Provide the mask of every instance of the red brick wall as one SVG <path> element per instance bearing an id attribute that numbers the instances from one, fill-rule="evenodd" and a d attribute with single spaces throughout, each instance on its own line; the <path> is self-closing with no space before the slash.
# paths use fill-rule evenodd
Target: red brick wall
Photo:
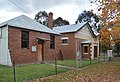
<path id="1" fill-rule="evenodd" d="M 61 36 L 55 36 L 55 48 L 54 49 L 50 49 L 50 41 L 47 41 L 44 46 L 44 60 L 46 61 L 50 60 L 54 60 L 55 58 L 60 59 L 61 59 L 60 48 L 61 50 Z M 48 37 L 50 38 L 50 34 Z"/>
<path id="2" fill-rule="evenodd" d="M 77 39 L 74 37 L 74 33 L 65 33 L 67 34 L 62 34 L 61 38 L 62 37 L 68 37 L 68 45 L 63 45 L 61 46 L 64 57 L 64 59 L 76 59 L 76 47 L 78 52 L 78 50 L 82 51 L 81 48 L 81 41 L 82 43 L 83 39 Z"/>
<path id="3" fill-rule="evenodd" d="M 68 45 L 62 45 L 61 48 L 63 55 L 64 59 L 75 59 L 76 57 L 75 52 L 76 54 L 76 49 L 75 42 L 74 33 L 70 33 L 68 34 L 62 34 L 61 38 L 62 37 L 68 37 Z M 61 42 L 61 44 L 62 44 L 62 43 Z"/>
<path id="4" fill-rule="evenodd" d="M 38 56 L 37 52 L 32 52 L 32 46 L 37 46 L 37 43 L 36 38 L 42 38 L 40 37 L 45 38 L 46 38 L 50 39 L 50 35 L 46 33 L 42 33 L 42 35 L 40 32 L 32 31 L 29 30 L 29 49 L 25 49 L 21 48 L 21 30 L 25 30 L 23 29 L 16 28 L 12 27 L 9 27 L 8 34 L 8 45 L 10 50 L 12 61 L 14 57 L 16 64 L 23 64 L 30 63 L 34 63 L 38 61 Z M 59 53 L 60 49 L 61 46 L 60 43 L 61 39 L 60 41 L 60 36 L 55 36 L 55 43 L 56 41 L 55 49 L 50 49 L 50 43 L 49 41 L 45 43 L 44 50 L 44 60 L 48 61 L 49 60 L 53 60 L 56 56 L 59 60 L 61 56 Z"/>

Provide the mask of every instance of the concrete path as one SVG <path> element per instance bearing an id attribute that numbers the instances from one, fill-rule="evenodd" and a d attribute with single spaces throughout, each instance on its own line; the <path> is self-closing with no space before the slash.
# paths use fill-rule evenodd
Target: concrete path
<path id="1" fill-rule="evenodd" d="M 57 67 L 66 68 L 76 70 L 82 70 L 79 68 L 71 67 L 67 66 L 57 65 Z M 45 63 L 45 64 L 53 66 L 55 66 L 55 64 Z"/>

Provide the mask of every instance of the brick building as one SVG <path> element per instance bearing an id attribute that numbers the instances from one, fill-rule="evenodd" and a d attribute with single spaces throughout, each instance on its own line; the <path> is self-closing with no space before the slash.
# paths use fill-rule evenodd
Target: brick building
<path id="1" fill-rule="evenodd" d="M 56 27 L 53 28 L 53 20 L 52 22 L 53 14 L 51 13 L 49 13 L 48 22 L 48 27 L 45 26 L 29 18 L 24 15 L 22 15 L 7 21 L 0 24 L 0 64 L 12 66 L 12 62 L 15 61 L 16 65 L 23 64 L 34 63 L 38 62 L 42 62 L 52 60 L 56 59 L 54 58 L 61 59 L 76 59 L 76 52 L 79 51 L 81 52 L 83 58 L 93 58 L 91 59 L 97 58 L 97 57 L 99 54 L 99 41 L 97 37 L 94 33 L 94 31 L 93 31 L 88 23 L 81 23 L 69 25 L 62 26 Z"/>
<path id="2" fill-rule="evenodd" d="M 93 59 L 98 57 L 99 53 L 99 41 L 97 35 L 95 35 L 95 33 L 88 23 L 84 22 L 85 23 L 80 23 L 69 25 L 61 26 L 52 28 L 55 30 L 55 31 L 60 33 L 61 35 L 61 48 L 64 60 L 65 59 L 76 59 L 76 52 L 78 52 L 79 51 L 82 55 L 83 58 L 91 58 Z"/>
<path id="3" fill-rule="evenodd" d="M 56 56 L 56 58 L 61 59 L 60 48 L 61 50 L 61 41 L 60 34 L 45 26 L 25 16 L 26 15 L 23 15 L 19 16 L 3 23 L 1 24 L 0 25 L 0 64 L 12 66 L 13 59 L 15 61 L 16 65 L 23 64 L 31 63 L 40 62 L 51 60 L 54 60 Z M 49 16 L 49 21 L 52 21 L 52 13 L 50 13 Z M 49 27 L 52 27 L 52 23 L 50 22 L 51 23 Z"/>

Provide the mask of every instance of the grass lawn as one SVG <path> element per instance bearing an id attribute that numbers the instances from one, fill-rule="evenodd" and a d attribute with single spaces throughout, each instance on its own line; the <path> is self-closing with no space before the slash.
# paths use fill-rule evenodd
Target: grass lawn
<path id="1" fill-rule="evenodd" d="M 45 64 L 30 64 L 32 65 L 28 65 L 16 67 L 16 76 L 17 82 L 22 82 L 24 80 L 29 80 L 37 78 L 44 77 L 48 76 L 53 75 L 55 74 L 55 70 L 54 66 L 50 66 Z M 0 82 L 13 82 L 13 68 L 0 65 Z M 69 69 L 62 68 L 58 68 L 58 73 L 60 73 L 68 71 Z"/>
<path id="2" fill-rule="evenodd" d="M 62 60 L 64 61 L 60 60 L 57 60 L 57 64 L 60 65 L 73 67 L 76 67 L 76 62 L 75 60 Z M 90 65 L 90 60 L 84 60 L 86 59 L 82 60 L 82 67 L 84 67 Z M 96 60 L 91 60 L 91 64 L 94 64 L 99 62 Z M 56 62 L 53 61 L 48 62 L 54 64 Z M 80 61 L 78 61 L 78 65 L 77 66 L 80 67 Z"/>
<path id="3" fill-rule="evenodd" d="M 102 59 L 107 59 L 107 54 L 102 54 L 104 55 L 101 55 L 97 58 Z"/>
<path id="4" fill-rule="evenodd" d="M 68 72 L 60 74 L 54 76 L 46 77 L 48 78 L 36 79 L 39 80 L 41 82 L 120 82 L 120 57 L 116 57 L 115 59 L 114 57 L 112 61 L 107 61 L 102 63 L 94 64 L 85 68 L 84 68 L 81 70 L 72 70 Z"/>

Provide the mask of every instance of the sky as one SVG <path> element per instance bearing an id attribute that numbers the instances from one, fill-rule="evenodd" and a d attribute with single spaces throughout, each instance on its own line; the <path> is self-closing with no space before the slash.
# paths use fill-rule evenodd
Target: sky
<path id="1" fill-rule="evenodd" d="M 13 18 L 24 14 L 25 15 L 33 19 L 34 19 L 35 15 L 36 14 L 40 11 L 46 11 L 47 13 L 52 12 L 53 14 L 53 19 L 55 19 L 59 17 L 63 17 L 62 18 L 67 20 L 71 23 L 69 24 L 74 24 L 80 13 L 85 10 L 96 9 L 95 7 L 91 7 L 89 1 L 90 0 L 0 0 L 0 23 L 1 23 L 8 20 Z"/>

